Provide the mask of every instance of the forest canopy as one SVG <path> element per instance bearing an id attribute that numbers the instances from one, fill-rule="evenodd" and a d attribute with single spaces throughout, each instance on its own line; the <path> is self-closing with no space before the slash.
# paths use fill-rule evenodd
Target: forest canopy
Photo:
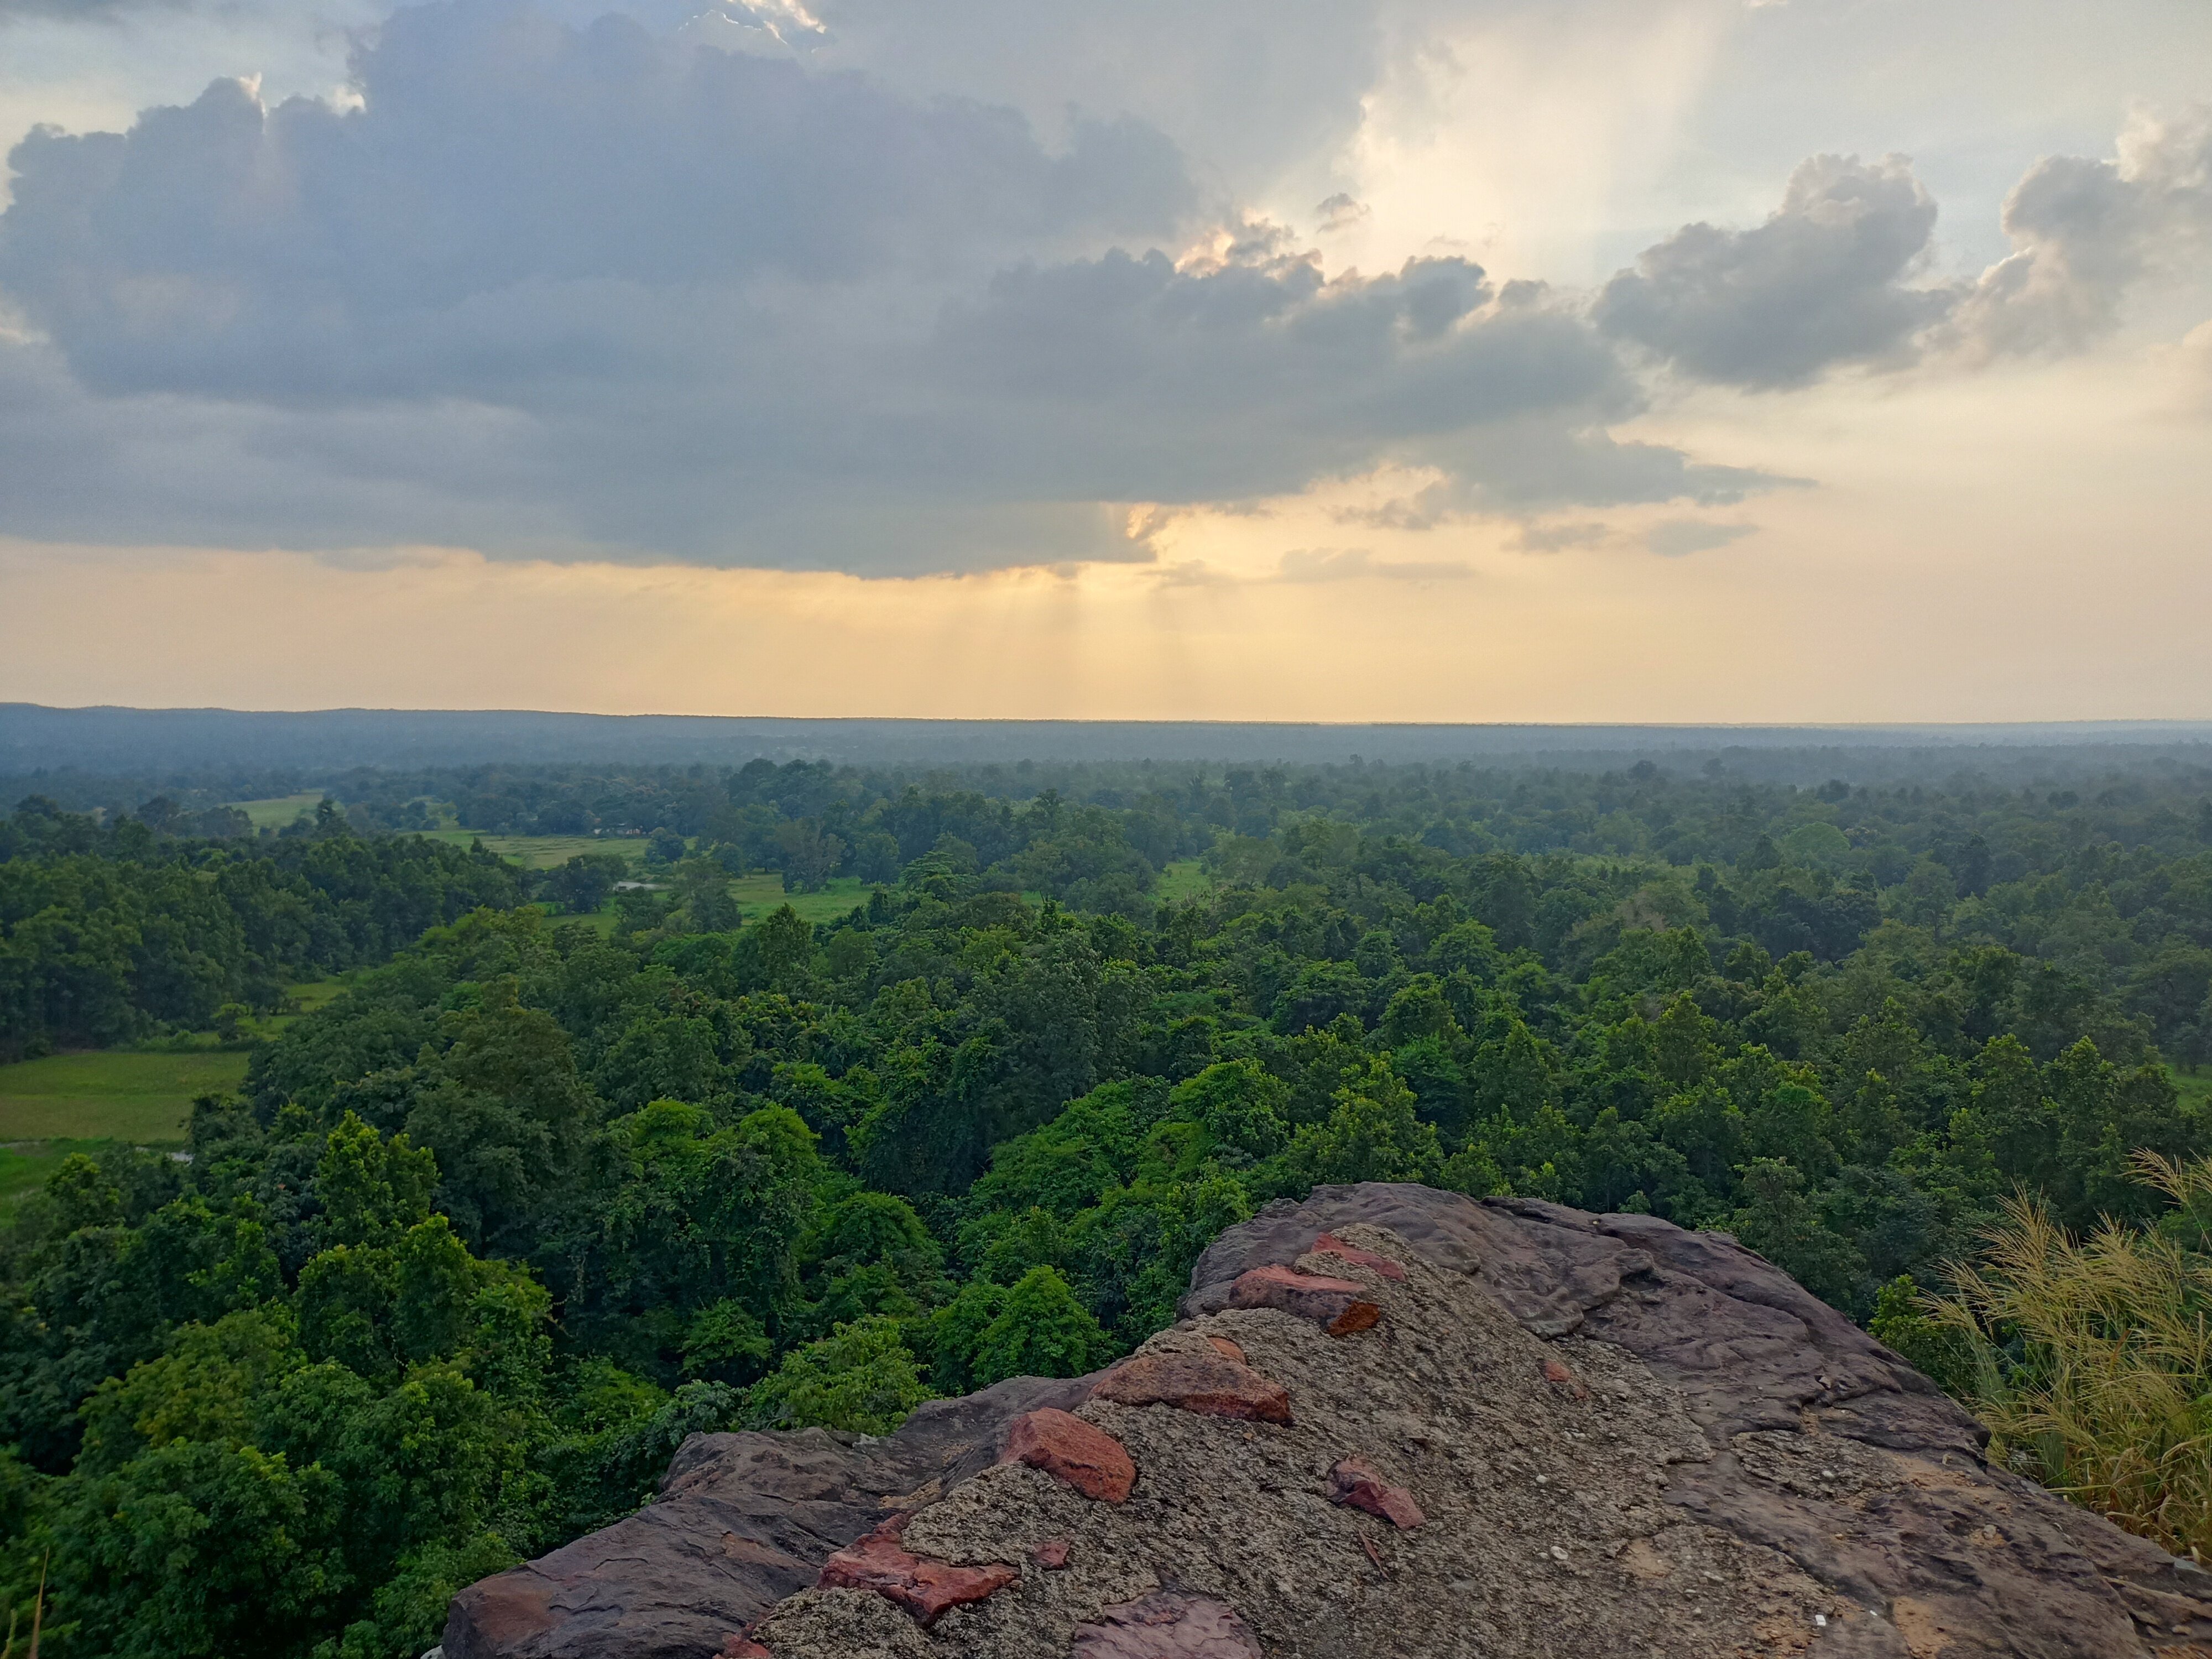
<path id="1" fill-rule="evenodd" d="M 1166 1323 L 1199 1249 L 1261 1203 L 1331 1181 L 1416 1180 L 1725 1228 L 1863 1320 L 1904 1274 L 1928 1280 L 2025 1189 L 2070 1228 L 2159 1213 L 2131 1160 L 2212 1152 L 2192 1078 L 2212 1031 L 2212 772 L 2153 768 L 2027 787 L 1976 781 L 1797 787 L 1635 767 L 1597 774 L 1419 767 L 1101 769 L 936 779 L 761 762 L 738 769 L 477 769 L 352 785 L 293 835 L 204 836 L 194 818 L 24 804 L 0 835 L 0 989 L 12 1052 L 196 1026 L 221 998 L 266 1005 L 286 975 L 351 969 L 346 991 L 255 1051 L 243 1090 L 195 1106 L 184 1159 L 125 1148 L 69 1159 L 6 1232 L 0 1362 L 6 1593 L 27 1612 L 45 1564 L 52 1653 L 410 1656 L 434 1642 L 453 1588 L 635 1509 L 687 1432 L 744 1425 L 885 1431 L 921 1399 L 1024 1373 L 1078 1375 Z M 408 813 L 475 830 L 638 836 L 650 884 L 607 899 L 614 872 L 584 855 L 538 872 L 406 832 Z M 850 910 L 813 923 L 775 903 L 738 915 L 728 878 L 766 869 L 795 895 L 859 878 Z"/>

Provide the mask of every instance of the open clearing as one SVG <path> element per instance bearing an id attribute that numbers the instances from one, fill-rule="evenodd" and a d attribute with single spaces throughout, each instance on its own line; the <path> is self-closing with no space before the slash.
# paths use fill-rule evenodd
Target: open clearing
<path id="1" fill-rule="evenodd" d="M 26 1194 L 43 1186 L 64 1158 L 74 1152 L 94 1154 L 114 1143 L 102 1139 L 83 1140 L 58 1139 L 0 1145 L 0 1211 L 14 1205 Z"/>
<path id="2" fill-rule="evenodd" d="M 235 1090 L 242 1083 L 249 1058 L 246 1052 L 162 1053 L 106 1051 L 58 1054 L 0 1066 L 0 1143 L 63 1139 L 117 1139 L 141 1144 L 181 1140 L 192 1098 L 204 1091 Z"/>
<path id="3" fill-rule="evenodd" d="M 292 984 L 285 987 L 286 994 L 297 1003 L 301 1014 L 313 1012 L 333 1000 L 349 988 L 347 981 L 342 978 Z"/>
<path id="4" fill-rule="evenodd" d="M 2185 1103 L 2202 1109 L 2212 1105 L 2212 1067 L 2186 1073 L 2168 1064 L 2166 1069 Z"/>
<path id="5" fill-rule="evenodd" d="M 1212 890 L 1214 884 L 1199 860 L 1174 860 L 1163 866 L 1157 887 L 1158 896 L 1164 902 L 1181 902 L 1200 896 Z"/>
<path id="6" fill-rule="evenodd" d="M 588 854 L 613 854 L 626 859 L 641 876 L 646 844 L 643 837 L 544 836 L 497 836 L 457 830 L 416 832 L 465 848 L 477 840 L 498 856 L 532 870 L 554 869 L 573 857 Z M 787 893 L 778 873 L 763 871 L 732 878 L 729 890 L 749 921 L 757 920 L 787 903 L 810 925 L 836 921 L 866 902 L 872 885 L 855 877 L 834 878 L 821 892 Z M 1173 861 L 1163 868 L 1156 891 L 1162 900 L 1182 901 L 1200 896 L 1212 889 L 1213 880 L 1196 859 Z M 551 919 L 562 923 L 584 922 L 605 933 L 615 926 L 616 914 L 611 904 L 587 916 L 558 915 Z"/>
<path id="7" fill-rule="evenodd" d="M 285 828 L 303 815 L 312 817 L 316 807 L 324 797 L 323 791 L 311 791 L 283 797 L 233 802 L 227 804 L 245 812 L 257 831 Z"/>
<path id="8" fill-rule="evenodd" d="M 465 848 L 477 841 L 499 856 L 534 870 L 555 868 L 573 857 L 592 854 L 613 854 L 635 864 L 642 860 L 647 846 L 643 836 L 543 836 L 485 835 L 464 829 L 416 832 Z"/>
<path id="9" fill-rule="evenodd" d="M 823 891 L 786 894 L 779 874 L 757 872 L 734 879 L 729 887 L 749 923 L 761 919 L 787 903 L 803 921 L 813 925 L 847 915 L 855 906 L 866 904 L 871 887 L 855 877 L 831 878 Z"/>

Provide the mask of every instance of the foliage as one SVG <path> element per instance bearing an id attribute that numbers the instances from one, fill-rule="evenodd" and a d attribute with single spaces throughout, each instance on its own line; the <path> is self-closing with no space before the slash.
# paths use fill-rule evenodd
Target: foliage
<path id="1" fill-rule="evenodd" d="M 784 1429 L 817 1426 L 876 1436 L 888 1433 L 928 1394 L 916 1374 L 914 1361 L 893 1321 L 880 1315 L 836 1326 L 831 1334 L 787 1353 L 776 1371 L 754 1389 L 747 1414 L 752 1427 Z"/>
<path id="2" fill-rule="evenodd" d="M 513 905 L 523 896 L 515 876 L 495 860 L 416 838 L 360 839 L 340 817 L 327 812 L 313 835 L 269 842 L 191 842 L 161 837 L 138 817 L 100 826 L 33 795 L 0 829 L 0 1060 L 62 1048 L 104 1046 L 171 1029 L 209 1030 L 226 1006 L 274 1012 L 286 980 L 312 979 L 386 957 L 431 927 L 484 905 Z"/>
<path id="3" fill-rule="evenodd" d="M 1954 1292 L 1929 1304 L 1936 1328 L 1958 1338 L 1972 1361 L 1969 1397 L 1993 1434 L 1991 1454 L 2177 1553 L 2197 1557 L 2212 1546 L 2212 1158 L 2182 1163 L 2145 1153 L 2136 1163 L 2144 1184 L 2174 1203 L 2168 1226 L 2151 1230 L 2110 1221 L 2081 1237 L 2060 1226 L 2045 1200 L 2024 1195 L 2010 1200 L 1981 1261 L 1955 1268 Z"/>
<path id="4" fill-rule="evenodd" d="M 197 800 L 150 819 L 27 805 L 0 828 L 0 996 L 18 1042 L 122 1036 L 264 1004 L 256 987 L 307 967 L 348 966 L 346 990 L 253 1050 L 242 1086 L 193 1104 L 187 1163 L 111 1146 L 53 1158 L 0 1241 L 0 1592 L 27 1610 L 50 1551 L 54 1656 L 264 1652 L 289 1659 L 419 1653 L 453 1584 L 544 1551 L 648 1500 L 684 1436 L 754 1423 L 886 1432 L 928 1395 L 1109 1362 L 1171 1318 L 1206 1244 L 1262 1204 L 1322 1182 L 1419 1180 L 1731 1229 L 1956 1389 L 2034 1401 L 2075 1437 L 2010 1437 L 2056 1480 L 2170 1529 L 2192 1498 L 2187 1358 L 2127 1415 L 2086 1385 L 2050 1396 L 2063 1325 L 1973 1304 L 1972 1328 L 1917 1299 L 1942 1265 L 2033 1193 L 2048 1281 L 2069 1257 L 2131 1262 L 2145 1329 L 2194 1310 L 2203 1187 L 2134 1179 L 2138 1158 L 2212 1152 L 2202 1091 L 2174 1081 L 2212 1032 L 2212 813 L 2183 771 L 2002 791 L 1969 780 L 1873 787 L 1468 769 L 1018 770 L 924 781 L 815 763 L 350 778 L 297 834 L 196 840 Z M 618 860 L 600 851 L 533 873 L 444 843 L 375 832 L 455 815 L 465 826 L 636 834 L 655 887 L 604 898 Z"/>

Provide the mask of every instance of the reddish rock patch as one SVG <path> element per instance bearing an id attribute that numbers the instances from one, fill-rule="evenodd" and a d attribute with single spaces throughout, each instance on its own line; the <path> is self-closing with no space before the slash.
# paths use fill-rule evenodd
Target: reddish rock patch
<path id="1" fill-rule="evenodd" d="M 1261 1647 L 1235 1609 L 1220 1601 L 1162 1590 L 1134 1601 L 1103 1608 L 1095 1620 L 1077 1627 L 1073 1634 L 1070 1659 L 1264 1659 Z"/>
<path id="2" fill-rule="evenodd" d="M 1249 1364 L 1249 1361 L 1245 1352 L 1241 1346 L 1230 1339 L 1216 1335 L 1206 1338 L 1210 1345 L 1219 1353 L 1239 1364 Z"/>
<path id="3" fill-rule="evenodd" d="M 1545 1381 L 1560 1392 L 1571 1395 L 1576 1401 L 1586 1401 L 1590 1397 L 1589 1389 L 1565 1364 L 1555 1358 L 1547 1357 L 1542 1361 L 1541 1370 Z"/>
<path id="4" fill-rule="evenodd" d="M 1045 1571 L 1057 1571 L 1066 1568 L 1072 1549 L 1070 1541 L 1064 1539 L 1054 1539 L 1039 1545 L 1029 1553 L 1030 1560 Z"/>
<path id="5" fill-rule="evenodd" d="M 468 1626 L 483 1651 L 490 1652 L 519 1646 L 556 1626 L 560 1620 L 550 1604 L 557 1585 L 527 1567 L 492 1577 L 462 1590 L 456 1598 L 456 1608 L 465 1612 Z"/>
<path id="6" fill-rule="evenodd" d="M 1349 1458 L 1339 1462 L 1330 1471 L 1329 1498 L 1334 1504 L 1354 1508 L 1388 1521 L 1402 1530 L 1424 1525 L 1426 1516 L 1407 1489 L 1389 1484 L 1364 1460 Z"/>
<path id="7" fill-rule="evenodd" d="M 1246 1365 L 1217 1353 L 1200 1354 L 1185 1352 L 1139 1353 L 1111 1369 L 1095 1388 L 1094 1397 L 1132 1406 L 1164 1403 L 1201 1414 L 1283 1424 L 1291 1421 L 1288 1392 Z"/>
<path id="8" fill-rule="evenodd" d="M 1066 1412 L 1047 1407 L 1017 1419 L 1008 1427 L 1000 1462 L 1019 1462 L 1038 1469 L 1091 1499 L 1118 1504 L 1129 1498 L 1136 1472 L 1133 1461 L 1121 1443 L 1101 1429 Z"/>
<path id="9" fill-rule="evenodd" d="M 743 1634 L 733 1634 L 726 1638 L 715 1659 L 774 1659 L 769 1650 Z"/>
<path id="10" fill-rule="evenodd" d="M 1230 1288 L 1229 1305 L 1233 1308 L 1273 1308 L 1315 1322 L 1332 1335 L 1343 1335 L 1370 1328 L 1379 1321 L 1381 1310 L 1366 1286 L 1354 1281 L 1303 1273 L 1292 1268 L 1275 1265 L 1254 1268 L 1241 1274 Z"/>
<path id="11" fill-rule="evenodd" d="M 969 1568 L 915 1557 L 902 1548 L 896 1534 L 878 1529 L 830 1557 L 822 1570 L 817 1586 L 873 1590 L 905 1610 L 926 1628 L 952 1607 L 981 1601 L 1019 1577 L 1016 1568 L 1000 1564 Z"/>
<path id="12" fill-rule="evenodd" d="M 1346 1243 L 1328 1231 L 1317 1237 L 1312 1248 L 1314 1253 L 1334 1255 L 1352 1263 L 1369 1268 L 1389 1281 L 1399 1282 L 1406 1279 L 1406 1271 L 1401 1264 L 1388 1258 Z"/>

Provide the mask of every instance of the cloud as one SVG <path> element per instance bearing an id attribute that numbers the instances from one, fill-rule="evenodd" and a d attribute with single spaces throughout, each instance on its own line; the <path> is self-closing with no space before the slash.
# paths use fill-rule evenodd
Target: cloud
<path id="1" fill-rule="evenodd" d="M 2145 276 L 2202 259 L 2212 238 L 2212 107 L 2199 106 L 2176 118 L 2138 112 L 2121 135 L 2113 160 L 2052 156 L 2038 162 L 2012 191 L 2004 206 L 2003 224 L 2017 251 L 1984 274 L 1956 319 L 1953 341 L 1973 355 L 2045 354 L 2080 350 L 2116 327 L 2124 295 Z"/>
<path id="2" fill-rule="evenodd" d="M 1808 486 L 1808 479 L 1758 470 L 1696 462 L 1679 450 L 1662 445 L 1620 441 L 1601 430 L 1571 431 L 1537 422 L 1522 422 L 1487 432 L 1461 465 L 1415 493 L 1374 507 L 1336 509 L 1337 520 L 1380 529 L 1420 531 L 1474 517 L 1524 519 L 1570 507 L 1605 507 L 1680 501 L 1704 506 L 1730 505 L 1766 490 Z"/>
<path id="3" fill-rule="evenodd" d="M 1371 210 L 1346 192 L 1339 192 L 1321 202 L 1315 210 L 1320 233 L 1323 234 L 1340 234 L 1371 217 Z"/>
<path id="4" fill-rule="evenodd" d="M 1838 364 L 1909 361 L 1917 336 L 1948 313 L 1957 297 L 1951 289 L 1916 285 L 1925 268 L 1937 207 L 1901 155 L 1868 164 L 1856 157 L 1820 155 L 1802 163 L 1790 179 L 1781 207 L 1761 225 L 1744 231 L 1696 223 L 1644 252 L 1635 269 L 1615 275 L 1598 297 L 1593 315 L 1605 333 L 1643 346 L 1694 378 L 1759 390 L 1804 385 Z"/>
<path id="5" fill-rule="evenodd" d="M 1369 549 L 1295 549 L 1281 556 L 1278 580 L 1305 584 L 1373 579 L 1420 581 L 1463 579 L 1476 573 L 1463 561 L 1393 561 L 1379 559 Z"/>
<path id="6" fill-rule="evenodd" d="M 380 542 L 477 546 L 496 556 L 656 557 L 875 574 L 1154 556 L 1133 506 L 1252 501 L 1394 463 L 1433 469 L 1444 479 L 1420 511 L 1516 514 L 1632 502 L 1731 501 L 1778 481 L 1608 433 L 1644 404 L 1638 381 L 1576 301 L 1457 258 L 1415 258 L 1383 275 L 1328 274 L 1279 227 L 1237 218 L 1212 235 L 1212 205 L 1176 143 L 1140 119 L 1072 118 L 1050 143 L 1016 111 L 959 98 L 915 99 L 869 74 L 823 68 L 830 45 L 777 57 L 722 50 L 612 15 L 576 27 L 531 3 L 460 0 L 398 12 L 356 50 L 348 97 L 264 105 L 250 83 L 221 80 L 190 106 L 148 109 L 126 133 L 35 132 L 13 152 L 14 200 L 0 221 L 0 287 L 29 331 L 0 356 L 15 403 L 0 422 L 0 532 L 92 540 L 140 538 L 343 549 Z M 813 14 L 755 5 L 748 15 L 803 33 Z"/>
<path id="7" fill-rule="evenodd" d="M 2184 337 L 2178 354 L 2184 407 L 2191 414 L 2212 416 L 2212 320 L 2197 325 Z"/>
<path id="8" fill-rule="evenodd" d="M 0 23 L 22 17 L 57 18 L 66 21 L 106 21 L 131 11 L 182 9 L 191 0 L 0 0 Z"/>
<path id="9" fill-rule="evenodd" d="M 1724 546 L 1755 532 L 1756 526 L 1684 520 L 1665 520 L 1653 526 L 1645 535 L 1644 543 L 1649 550 L 1665 557 L 1681 557 Z"/>
<path id="10" fill-rule="evenodd" d="M 15 199 L 0 222 L 0 281 L 98 392 L 159 391 L 307 399 L 476 392 L 530 350 L 523 372 L 591 375 L 593 357 L 652 349 L 635 331 L 657 328 L 619 289 L 726 289 L 748 280 L 845 284 L 897 273 L 910 281 L 1009 252 L 1171 233 L 1194 205 L 1179 155 L 1159 136 L 1130 122 L 1079 123 L 1062 154 L 1049 154 L 1011 112 L 963 104 L 914 105 L 855 76 L 811 76 L 797 64 L 670 43 L 617 16 L 573 31 L 529 7 L 480 2 L 398 12 L 355 61 L 359 108 L 298 98 L 267 111 L 244 82 L 217 81 L 191 106 L 148 110 L 128 135 L 34 132 L 12 153 Z"/>
<path id="11" fill-rule="evenodd" d="M 1553 524 L 1526 524 L 1521 527 L 1514 545 L 1520 550 L 1530 552 L 1553 552 L 1600 544 L 1613 538 L 1613 529 L 1602 522 L 1571 522 Z"/>
<path id="12" fill-rule="evenodd" d="M 1758 391 L 1802 386 L 1845 364 L 1893 370 L 1938 357 L 1966 368 L 2003 356 L 2064 354 L 2085 349 L 2117 327 L 2126 295 L 2147 279 L 2199 266 L 2212 242 L 2212 109 L 2199 107 L 2175 118 L 2138 113 L 2122 134 L 2113 159 L 2048 156 L 2031 167 L 2007 198 L 2002 222 L 2016 250 L 1971 283 L 1930 279 L 1936 204 L 1904 158 L 1811 157 L 1795 172 L 1781 207 L 1761 225 L 1741 231 L 1693 223 L 1651 248 L 1602 288 L 1591 314 L 1606 336 L 1641 347 L 1687 377 Z"/>
<path id="13" fill-rule="evenodd" d="M 1432 15 L 1465 16 L 1470 0 L 1118 0 L 1109 7 L 1074 0 L 808 0 L 830 34 L 819 61 L 864 71 L 917 99 L 951 94 L 1020 109 L 1042 129 L 1052 129 L 1074 109 L 1125 111 L 1168 136 L 1234 199 L 1268 194 L 1289 171 L 1307 178 L 1310 158 L 1336 157 L 1361 129 L 1370 94 L 1399 32 L 1426 35 Z M 1327 189 L 1286 199 L 1310 201 Z"/>

